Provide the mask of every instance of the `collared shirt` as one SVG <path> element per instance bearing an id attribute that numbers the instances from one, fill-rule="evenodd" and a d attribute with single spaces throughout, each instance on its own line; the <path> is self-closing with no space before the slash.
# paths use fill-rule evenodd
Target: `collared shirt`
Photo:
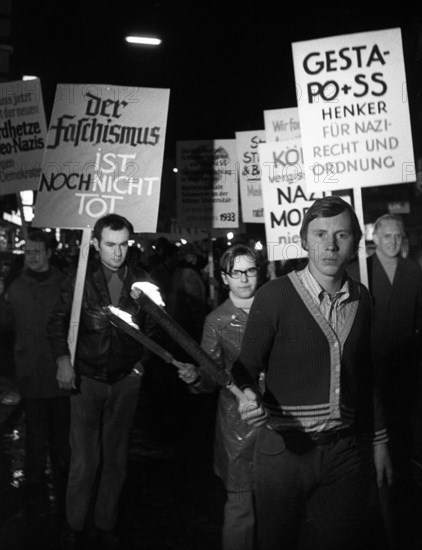
<path id="1" fill-rule="evenodd" d="M 127 270 L 125 263 L 118 270 L 114 271 L 103 264 L 102 265 L 103 269 L 107 283 L 110 296 L 111 302 L 113 306 L 118 306 L 119 299 L 120 295 L 123 285 Z"/>
<path id="2" fill-rule="evenodd" d="M 349 283 L 347 277 L 339 290 L 332 296 L 324 290 L 309 270 L 309 265 L 302 270 L 296 273 L 297 274 L 305 288 L 311 296 L 313 300 L 318 307 L 325 318 L 330 324 L 334 331 L 338 333 L 344 325 L 348 310 L 348 302 L 350 295 Z"/>

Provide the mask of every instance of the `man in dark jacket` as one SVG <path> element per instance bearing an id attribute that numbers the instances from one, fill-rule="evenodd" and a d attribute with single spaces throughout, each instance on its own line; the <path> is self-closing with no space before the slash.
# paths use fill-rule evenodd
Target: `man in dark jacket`
<path id="1" fill-rule="evenodd" d="M 69 442 L 69 423 L 70 415 L 69 398 L 70 392 L 65 389 L 60 389 L 56 380 L 56 365 L 50 349 L 47 333 L 47 327 L 49 316 L 60 290 L 61 285 L 66 276 L 58 269 L 50 265 L 51 251 L 50 240 L 45 232 L 39 229 L 31 231 L 25 245 L 24 267 L 22 273 L 10 284 L 4 297 L 0 296 L 0 317 L 2 325 L 11 327 L 14 332 L 14 357 L 16 368 L 16 375 L 19 391 L 24 400 L 25 410 L 25 475 L 29 498 L 41 495 L 46 483 L 45 476 L 48 454 L 50 457 L 56 486 L 60 493 L 65 487 L 70 455 Z"/>
<path id="2" fill-rule="evenodd" d="M 421 357 L 422 331 L 422 273 L 417 263 L 402 255 L 405 229 L 402 217 L 392 214 L 386 214 L 375 220 L 373 238 L 376 246 L 375 253 L 367 259 L 368 283 L 373 302 L 372 347 L 375 366 L 379 373 L 381 385 L 381 391 L 392 451 L 393 464 L 396 477 L 409 474 L 412 448 L 412 415 L 417 397 L 416 393 L 419 361 Z M 353 277 L 359 278 L 357 266 L 355 263 L 349 271 Z"/>
<path id="3" fill-rule="evenodd" d="M 84 286 L 77 347 L 72 366 L 67 340 L 75 283 L 75 276 L 69 278 L 63 286 L 60 297 L 50 319 L 49 330 L 50 344 L 58 366 L 57 379 L 60 387 L 74 389 L 71 399 L 71 426 L 70 430 L 71 462 L 66 500 L 66 514 L 68 526 L 63 535 L 63 546 L 69 548 L 78 547 L 85 525 L 93 487 L 97 477 L 98 483 L 94 508 L 94 522 L 102 545 L 107 548 L 118 548 L 118 540 L 113 530 L 117 519 L 119 499 L 126 474 L 128 441 L 138 397 L 143 369 L 141 361 L 144 349 L 137 342 L 111 325 L 105 312 L 106 306 L 113 305 L 131 314 L 136 322 L 145 332 L 151 332 L 145 317 L 138 309 L 130 294 L 132 284 L 136 281 L 148 280 L 147 274 L 141 269 L 131 267 L 125 262 L 128 250 L 128 242 L 133 230 L 131 223 L 119 215 L 111 214 L 97 220 L 93 232 L 93 245 L 99 257 L 89 262 Z"/>

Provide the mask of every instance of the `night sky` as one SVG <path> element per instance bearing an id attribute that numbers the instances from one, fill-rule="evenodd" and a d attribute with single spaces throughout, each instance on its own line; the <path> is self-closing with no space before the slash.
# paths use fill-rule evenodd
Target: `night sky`
<path id="1" fill-rule="evenodd" d="M 25 74 L 36 75 L 41 79 L 47 122 L 51 113 L 57 83 L 92 84 L 169 88 L 170 96 L 159 220 L 175 216 L 175 189 L 173 168 L 177 140 L 218 139 L 234 139 L 236 131 L 264 129 L 263 110 L 297 106 L 291 46 L 292 42 L 353 33 L 400 27 L 402 32 L 413 139 L 416 156 L 422 156 L 422 12 L 418 6 L 413 7 L 402 1 L 373 3 L 367 0 L 358 2 L 250 1 L 200 2 L 196 0 L 143 0 L 137 1 L 117 0 L 112 4 L 96 0 L 65 2 L 54 0 L 14 0 L 12 4 L 13 38 L 14 51 L 11 61 L 10 80 L 19 80 Z M 126 34 L 158 35 L 164 41 L 159 48 L 133 47 L 123 41 Z"/>
<path id="2" fill-rule="evenodd" d="M 41 80 L 47 117 L 49 117 L 57 83 L 86 83 L 171 88 L 165 157 L 174 157 L 174 141 L 180 139 L 234 138 L 234 131 L 264 129 L 263 110 L 295 106 L 296 102 L 291 47 L 292 42 L 327 36 L 397 27 L 401 27 L 410 80 L 421 55 L 422 45 L 417 43 L 422 18 L 419 7 L 412 8 L 406 3 L 338 2 L 334 3 L 294 1 L 233 1 L 205 3 L 191 0 L 177 1 L 138 1 L 116 0 L 110 8 L 108 2 L 75 0 L 71 2 L 15 0 L 13 4 L 14 48 L 11 79 L 20 79 L 23 74 L 36 74 Z M 126 33 L 156 34 L 164 40 L 159 48 L 137 48 L 124 43 Z"/>

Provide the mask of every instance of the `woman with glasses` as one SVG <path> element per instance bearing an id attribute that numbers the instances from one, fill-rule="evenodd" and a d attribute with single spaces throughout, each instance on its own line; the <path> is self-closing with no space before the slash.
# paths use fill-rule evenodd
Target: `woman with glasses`
<path id="1" fill-rule="evenodd" d="M 240 419 L 237 400 L 233 394 L 223 386 L 219 390 L 214 449 L 214 470 L 224 483 L 227 493 L 224 515 L 222 550 L 253 550 L 254 544 L 255 520 L 253 502 L 251 472 L 255 430 Z M 256 255 L 252 249 L 242 244 L 231 246 L 222 256 L 220 262 L 221 275 L 223 282 L 229 289 L 229 298 L 208 315 L 205 321 L 201 345 L 222 369 L 231 370 L 233 363 L 239 354 L 248 315 L 258 284 L 258 272 Z M 193 392 L 210 392 L 216 389 L 216 384 L 200 369 L 185 363 L 179 367 L 179 377 L 187 383 Z"/>

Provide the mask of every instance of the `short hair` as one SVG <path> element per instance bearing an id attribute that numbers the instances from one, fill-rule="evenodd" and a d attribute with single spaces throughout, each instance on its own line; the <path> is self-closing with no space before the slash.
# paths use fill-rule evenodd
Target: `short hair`
<path id="1" fill-rule="evenodd" d="M 117 214 L 109 214 L 98 219 L 94 226 L 93 231 L 93 237 L 97 239 L 100 243 L 101 239 L 101 235 L 104 228 L 109 228 L 114 231 L 118 231 L 126 228 L 131 236 L 135 232 L 132 224 L 124 217 Z"/>
<path id="2" fill-rule="evenodd" d="M 389 213 L 381 216 L 375 221 L 373 230 L 373 234 L 377 233 L 381 227 L 382 223 L 385 221 L 394 221 L 398 223 L 401 229 L 402 236 L 405 236 L 406 232 L 404 223 L 402 217 L 396 214 L 389 214 Z"/>
<path id="3" fill-rule="evenodd" d="M 310 222 L 317 218 L 328 218 L 333 217 L 344 212 L 348 212 L 350 216 L 354 241 L 354 252 L 356 253 L 359 247 L 359 243 L 362 236 L 362 231 L 358 219 L 354 210 L 348 202 L 335 195 L 330 195 L 316 200 L 305 214 L 300 231 L 300 235 L 303 248 L 306 250 L 305 242 L 306 242 L 307 233 Z"/>
<path id="4" fill-rule="evenodd" d="M 220 260 L 220 270 L 225 273 L 229 273 L 233 267 L 235 259 L 240 256 L 245 256 L 257 263 L 257 255 L 253 249 L 243 244 L 236 244 L 227 249 L 223 254 Z"/>
<path id="5" fill-rule="evenodd" d="M 41 229 L 29 229 L 27 240 L 40 243 L 44 243 L 44 246 L 46 251 L 54 249 L 54 243 L 55 239 Z"/>

